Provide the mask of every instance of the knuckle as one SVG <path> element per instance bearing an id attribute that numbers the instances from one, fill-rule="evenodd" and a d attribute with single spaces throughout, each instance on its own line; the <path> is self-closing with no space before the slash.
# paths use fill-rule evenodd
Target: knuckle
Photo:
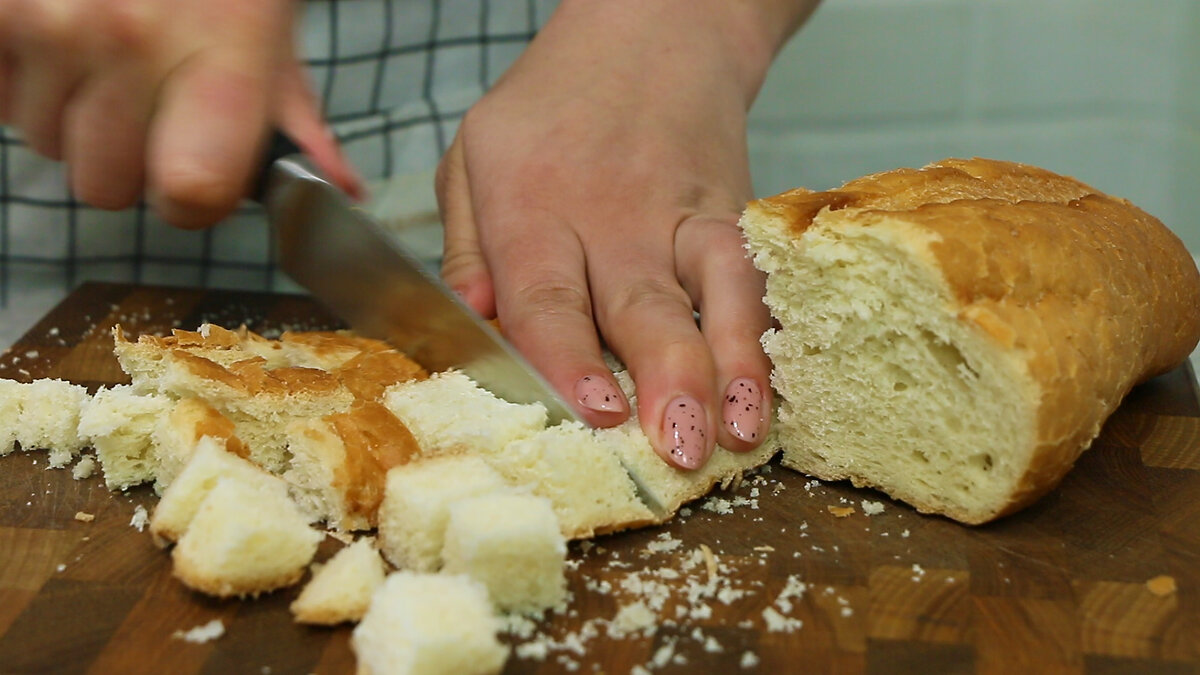
<path id="1" fill-rule="evenodd" d="M 590 317 L 592 308 L 590 297 L 584 289 L 564 279 L 551 279 L 526 285 L 515 292 L 515 300 L 523 306 L 530 308 L 536 313 L 546 315 L 582 314 Z"/>
<path id="2" fill-rule="evenodd" d="M 148 50 L 158 32 L 154 18 L 153 4 L 144 0 L 106 0 L 104 12 L 100 13 L 101 20 L 98 26 L 102 40 L 102 48 L 110 52 L 119 53 L 141 53 Z"/>
<path id="3" fill-rule="evenodd" d="M 626 284 L 615 290 L 610 307 L 610 315 L 615 316 L 638 314 L 653 314 L 691 312 L 692 304 L 688 295 L 677 283 L 653 278 L 634 281 Z"/>

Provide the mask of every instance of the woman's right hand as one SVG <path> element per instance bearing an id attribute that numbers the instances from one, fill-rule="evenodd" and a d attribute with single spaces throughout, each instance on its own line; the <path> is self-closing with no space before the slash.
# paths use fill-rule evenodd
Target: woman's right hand
<path id="1" fill-rule="evenodd" d="M 343 188 L 356 195 L 362 187 L 325 124 L 293 48 L 294 0 L 0 0 L 0 121 L 18 129 L 34 152 L 67 162 L 71 189 L 80 200 L 108 210 L 129 207 L 145 194 L 160 216 L 177 227 L 194 228 L 211 225 L 232 211 L 245 194 L 270 127 L 281 127 Z"/>

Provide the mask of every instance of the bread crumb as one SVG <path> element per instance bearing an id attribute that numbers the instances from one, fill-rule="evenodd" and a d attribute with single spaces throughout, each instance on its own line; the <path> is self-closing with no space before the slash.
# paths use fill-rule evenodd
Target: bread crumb
<path id="1" fill-rule="evenodd" d="M 775 547 L 768 545 L 760 545 L 753 548 L 754 551 L 763 552 L 775 552 Z"/>
<path id="2" fill-rule="evenodd" d="M 715 584 L 718 576 L 718 567 L 716 559 L 710 547 L 702 543 L 700 549 L 703 555 L 708 577 L 708 584 Z"/>
<path id="3" fill-rule="evenodd" d="M 741 656 L 739 663 L 740 668 L 745 669 L 750 669 L 755 668 L 759 665 L 760 661 L 759 657 L 754 652 L 746 651 Z"/>
<path id="4" fill-rule="evenodd" d="M 803 625 L 802 620 L 784 616 L 772 607 L 767 607 L 762 613 L 768 632 L 793 632 L 800 629 Z"/>
<path id="5" fill-rule="evenodd" d="M 95 470 L 96 462 L 93 456 L 89 455 L 83 455 L 74 466 L 72 470 L 72 477 L 76 480 L 83 480 L 92 476 Z"/>
<path id="6" fill-rule="evenodd" d="M 225 631 L 224 623 L 219 619 L 213 619 L 212 621 L 185 631 L 183 630 L 176 630 L 172 635 L 173 638 L 183 640 L 190 643 L 200 644 L 212 641 L 222 636 Z"/>
<path id="7" fill-rule="evenodd" d="M 82 511 L 78 511 L 74 516 L 75 520 L 83 522 L 92 522 L 96 516 L 94 514 L 88 513 Z"/>
<path id="8" fill-rule="evenodd" d="M 874 501 L 862 500 L 861 505 L 864 514 L 868 516 L 878 515 L 884 512 L 885 508 L 882 502 Z"/>
<path id="9" fill-rule="evenodd" d="M 608 632 L 610 636 L 619 638 L 631 634 L 651 635 L 657 627 L 658 617 L 643 601 L 639 600 L 621 607 L 609 625 Z"/>
<path id="10" fill-rule="evenodd" d="M 1172 594 L 1176 592 L 1177 588 L 1176 580 L 1171 576 L 1167 575 L 1159 575 L 1146 581 L 1145 585 L 1149 592 L 1158 597 L 1164 597 Z"/>
<path id="11" fill-rule="evenodd" d="M 149 515 L 145 507 L 139 504 L 135 508 L 133 515 L 129 524 L 140 532 L 142 532 L 149 522 Z"/>
<path id="12" fill-rule="evenodd" d="M 827 508 L 831 514 L 838 518 L 843 518 L 852 515 L 857 510 L 852 506 L 844 506 L 828 505 Z"/>

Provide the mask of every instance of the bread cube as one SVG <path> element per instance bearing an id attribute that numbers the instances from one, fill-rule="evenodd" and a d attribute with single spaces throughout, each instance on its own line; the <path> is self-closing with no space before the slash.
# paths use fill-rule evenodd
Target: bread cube
<path id="1" fill-rule="evenodd" d="M 78 434 L 78 425 L 82 407 L 89 397 L 86 388 L 63 380 L 51 379 L 39 379 L 23 385 L 20 413 L 16 420 L 16 440 L 24 450 L 46 449 L 50 451 L 49 462 L 51 467 L 60 468 L 66 465 L 79 454 L 86 443 Z"/>
<path id="2" fill-rule="evenodd" d="M 449 673 L 460 675 L 482 675 L 500 672 L 507 658 L 509 650 L 495 637 L 500 625 L 483 585 L 464 575 L 423 574 L 402 571 L 391 574 L 375 594 L 364 618 L 353 631 L 351 644 L 356 656 L 359 675 L 441 675 Z"/>
<path id="3" fill-rule="evenodd" d="M 373 594 L 385 579 L 385 565 L 371 538 L 362 538 L 340 550 L 322 566 L 315 570 L 312 577 L 295 601 L 289 607 L 296 621 L 304 624 L 333 625 L 350 621 L 359 621 L 366 612 Z"/>
<path id="4" fill-rule="evenodd" d="M 25 384 L 10 379 L 0 379 L 0 456 L 4 456 L 14 451 L 17 440 L 18 421 L 23 403 Z"/>
<path id="5" fill-rule="evenodd" d="M 255 486 L 262 493 L 270 493 L 287 499 L 287 488 L 286 483 L 250 462 L 225 450 L 223 442 L 207 435 L 201 439 L 191 457 L 180 473 L 163 494 L 150 519 L 150 531 L 156 538 L 172 541 L 179 539 L 185 531 L 210 491 L 225 477 Z"/>
<path id="6" fill-rule="evenodd" d="M 499 452 L 511 441 L 531 434 L 545 427 L 548 413 L 542 404 L 515 404 L 496 397 L 459 371 L 434 373 L 429 379 L 401 383 L 388 388 L 383 397 L 384 404 L 409 427 L 426 456 L 456 452 L 492 454 Z"/>
<path id="7" fill-rule="evenodd" d="M 608 532 L 657 522 L 661 519 L 639 499 L 636 486 L 621 463 L 609 437 L 613 434 L 608 430 L 591 430 L 576 422 L 566 422 L 511 442 L 502 452 L 487 457 L 487 461 L 513 485 L 528 486 L 537 494 L 548 498 L 552 503 L 564 535 L 571 539 L 586 538 L 601 532 Z"/>
<path id="8" fill-rule="evenodd" d="M 298 582 L 315 554 L 323 534 L 312 528 L 286 494 L 261 482 L 248 482 L 236 477 L 221 477 L 204 498 L 172 552 L 174 575 L 190 588 L 216 597 L 253 596 Z"/>
<path id="9" fill-rule="evenodd" d="M 467 455 L 449 455 L 395 467 L 388 472 L 384 497 L 378 512 L 378 536 L 383 554 L 395 567 L 428 572 L 440 568 L 444 532 L 451 504 L 461 499 L 509 489 L 503 478 L 482 459 Z"/>
<path id="10" fill-rule="evenodd" d="M 566 596 L 565 562 L 566 544 L 550 501 L 534 495 L 511 493 L 494 493 L 458 501 L 450 506 L 442 554 L 445 573 L 465 573 L 485 585 L 493 602 L 501 610 L 519 612 L 535 612 L 561 604 Z"/>
<path id="11" fill-rule="evenodd" d="M 168 397 L 152 394 L 138 394 L 127 384 L 99 390 L 83 407 L 78 426 L 78 434 L 95 449 L 97 458 L 102 466 L 106 487 L 110 490 L 121 490 L 156 478 L 158 461 L 153 436 L 154 428 L 174 403 Z"/>

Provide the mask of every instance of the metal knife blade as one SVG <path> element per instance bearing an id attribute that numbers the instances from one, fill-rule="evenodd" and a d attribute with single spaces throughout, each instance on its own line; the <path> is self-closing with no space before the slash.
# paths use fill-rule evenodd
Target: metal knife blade
<path id="1" fill-rule="evenodd" d="M 384 339 L 432 372 L 459 369 L 489 391 L 512 403 L 544 403 L 551 423 L 579 419 L 573 410 L 497 331 L 462 302 L 439 278 L 428 271 L 393 235 L 361 209 L 356 208 L 342 191 L 324 179 L 301 154 L 275 155 L 256 191 L 272 222 L 282 268 L 326 306 L 362 335 Z"/>

